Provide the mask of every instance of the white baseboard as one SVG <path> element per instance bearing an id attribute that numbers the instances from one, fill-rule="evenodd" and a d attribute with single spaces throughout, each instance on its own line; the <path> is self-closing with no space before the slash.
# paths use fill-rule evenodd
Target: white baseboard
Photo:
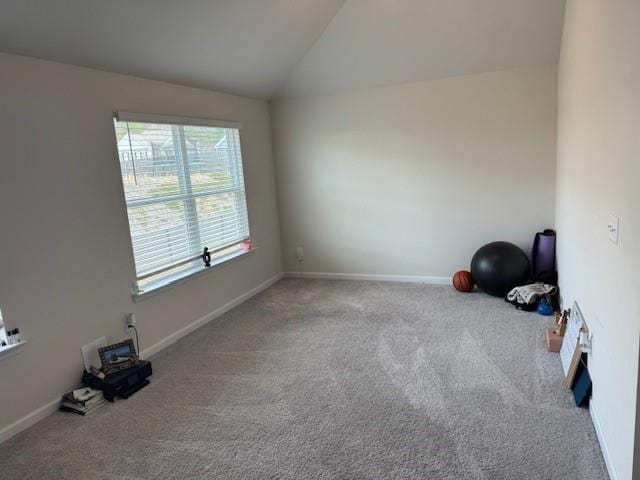
<path id="1" fill-rule="evenodd" d="M 293 278 L 309 278 L 320 279 L 343 280 L 358 280 L 371 281 L 394 282 L 413 283 L 435 285 L 451 285 L 451 278 L 447 277 L 431 276 L 399 275 L 375 274 L 341 273 L 309 272 L 286 272 L 283 276 Z"/>
<path id="2" fill-rule="evenodd" d="M 282 278 L 284 274 L 280 273 L 268 279 L 259 285 L 227 303 L 212 312 L 175 332 L 157 343 L 143 350 L 140 355 L 143 358 L 148 358 L 174 343 L 185 336 L 208 323 L 257 294 L 271 286 Z M 59 397 L 0 430 L 0 443 L 4 442 L 17 434 L 33 425 L 58 410 L 60 403 Z"/>
<path id="3" fill-rule="evenodd" d="M 242 303 L 271 286 L 283 278 L 283 273 L 279 273 L 268 279 L 262 283 L 250 290 L 190 324 L 184 327 L 151 346 L 141 351 L 140 358 L 148 358 L 159 352 L 194 331 Z"/>
<path id="4" fill-rule="evenodd" d="M 0 430 L 0 443 L 4 442 L 17 434 L 35 424 L 58 410 L 61 401 L 60 399 L 56 399 L 39 408 Z"/>
<path id="5" fill-rule="evenodd" d="M 608 447 L 606 442 L 597 411 L 593 402 L 593 400 L 590 404 L 589 409 L 592 420 L 600 446 L 609 475 L 611 480 L 618 480 L 618 476 L 613 464 Z"/>

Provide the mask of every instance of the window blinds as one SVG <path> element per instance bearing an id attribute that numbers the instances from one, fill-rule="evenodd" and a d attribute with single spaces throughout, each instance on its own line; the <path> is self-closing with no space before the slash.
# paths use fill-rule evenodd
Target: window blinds
<path id="1" fill-rule="evenodd" d="M 151 118 L 142 115 L 136 118 L 133 114 L 119 114 L 114 120 L 118 151 L 136 269 L 138 280 L 144 280 L 198 259 L 206 246 L 212 252 L 224 250 L 249 238 L 249 229 L 239 132 L 239 127 L 226 124 L 219 126 L 204 125 L 200 122 L 185 123 L 184 119 Z"/>

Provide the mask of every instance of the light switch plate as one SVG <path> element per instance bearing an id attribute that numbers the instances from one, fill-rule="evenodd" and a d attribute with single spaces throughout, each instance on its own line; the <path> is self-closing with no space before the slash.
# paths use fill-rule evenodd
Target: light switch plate
<path id="1" fill-rule="evenodd" d="M 609 238 L 611 242 L 617 245 L 619 236 L 619 217 L 610 214 L 609 218 L 608 225 L 607 224 L 609 234 Z"/>

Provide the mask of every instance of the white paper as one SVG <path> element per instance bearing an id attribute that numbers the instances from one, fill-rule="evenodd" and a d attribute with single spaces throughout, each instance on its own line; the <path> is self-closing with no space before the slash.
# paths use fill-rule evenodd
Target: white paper
<path id="1" fill-rule="evenodd" d="M 100 358 L 98 352 L 98 348 L 102 347 L 107 345 L 106 337 L 101 337 L 82 347 L 81 349 L 84 366 L 86 371 L 89 372 L 89 367 L 92 365 L 96 367 L 96 368 L 100 368 L 101 364 Z"/>
<path id="2" fill-rule="evenodd" d="M 572 358 L 576 348 L 577 347 L 581 329 L 584 323 L 584 320 L 581 312 L 576 302 L 574 302 L 566 329 L 560 353 L 561 360 L 565 376 L 567 375 Z"/>

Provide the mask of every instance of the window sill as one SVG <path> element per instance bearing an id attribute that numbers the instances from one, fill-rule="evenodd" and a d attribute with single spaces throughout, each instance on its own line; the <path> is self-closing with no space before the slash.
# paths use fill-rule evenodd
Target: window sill
<path id="1" fill-rule="evenodd" d="M 198 266 L 164 278 L 152 284 L 148 285 L 146 291 L 132 295 L 133 301 L 137 303 L 147 298 L 158 294 L 169 289 L 214 270 L 221 266 L 228 264 L 253 253 L 258 248 L 252 248 L 250 251 L 244 251 L 234 252 L 230 254 L 212 261 L 210 267 Z"/>
<path id="2" fill-rule="evenodd" d="M 0 360 L 3 360 L 19 353 L 23 345 L 24 345 L 28 342 L 24 341 L 16 344 L 4 346 L 0 346 Z"/>

